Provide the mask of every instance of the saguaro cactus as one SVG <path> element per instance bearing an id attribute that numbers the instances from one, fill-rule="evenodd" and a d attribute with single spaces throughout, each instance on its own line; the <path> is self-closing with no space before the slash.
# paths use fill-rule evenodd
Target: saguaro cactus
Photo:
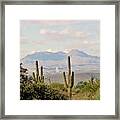
<path id="1" fill-rule="evenodd" d="M 43 66 L 41 66 L 41 78 L 40 76 L 41 82 L 44 82 L 43 70 Z"/>
<path id="2" fill-rule="evenodd" d="M 39 79 L 39 70 L 38 65 L 38 61 L 36 61 L 36 76 L 37 82 Z"/>
<path id="3" fill-rule="evenodd" d="M 39 75 L 39 67 L 38 67 L 38 61 L 36 61 L 36 74 L 33 72 L 33 80 L 37 82 L 37 81 L 44 82 L 44 75 L 43 75 L 43 66 L 41 66 L 41 71 L 40 72 L 42 73 Z M 41 75 L 41 76 L 40 76 Z"/>
<path id="4" fill-rule="evenodd" d="M 74 72 L 72 71 L 71 73 L 71 67 L 70 56 L 68 56 L 68 74 L 67 78 L 65 72 L 63 72 L 64 79 L 65 85 L 66 89 L 67 87 L 69 99 L 73 98 L 72 97 L 72 88 L 74 85 Z"/>

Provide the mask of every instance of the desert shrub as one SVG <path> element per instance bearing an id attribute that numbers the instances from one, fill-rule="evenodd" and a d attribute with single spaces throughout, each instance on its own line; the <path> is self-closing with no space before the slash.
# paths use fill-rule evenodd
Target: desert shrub
<path id="1" fill-rule="evenodd" d="M 84 99 L 97 99 L 95 100 L 100 99 L 100 89 L 99 91 L 100 87 L 100 81 L 98 80 L 94 80 L 94 82 L 93 82 L 89 80 L 88 81 L 84 81 L 78 82 L 78 83 L 75 87 L 74 89 L 76 93 L 76 96 L 80 98 L 81 100 L 81 98 Z"/>
<path id="2" fill-rule="evenodd" d="M 20 82 L 23 82 L 24 80 L 28 80 L 28 69 L 24 68 L 22 63 L 20 63 Z"/>
<path id="3" fill-rule="evenodd" d="M 66 87 L 65 89 L 64 84 L 53 82 L 55 83 L 52 83 L 49 85 L 50 87 L 55 89 L 58 90 L 62 91 L 66 91 Z"/>
<path id="4" fill-rule="evenodd" d="M 47 85 L 44 83 L 36 82 L 38 83 L 24 83 L 20 85 L 20 99 L 23 100 L 31 100 L 35 99 L 40 100 L 66 100 L 67 98 L 67 96 L 66 96 L 58 91 L 58 90 L 52 88 L 48 85 Z"/>

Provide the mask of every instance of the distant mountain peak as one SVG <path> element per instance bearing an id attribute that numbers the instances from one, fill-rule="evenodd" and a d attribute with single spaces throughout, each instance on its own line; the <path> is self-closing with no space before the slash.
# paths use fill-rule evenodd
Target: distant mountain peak
<path id="1" fill-rule="evenodd" d="M 71 52 L 80 52 L 80 50 L 76 49 L 72 49 Z"/>
<path id="2" fill-rule="evenodd" d="M 96 67 L 98 67 L 100 63 L 100 58 L 95 56 L 92 56 L 88 54 L 83 51 L 81 51 L 77 49 L 72 49 L 72 50 L 68 52 L 70 53 L 66 53 L 63 51 L 54 52 L 50 51 L 52 52 L 46 51 L 37 51 L 33 53 L 28 55 L 19 61 L 21 61 L 24 65 L 25 63 L 26 67 L 30 69 L 31 71 L 35 65 L 35 61 L 38 60 L 40 64 L 41 65 L 45 66 L 49 72 L 49 69 L 52 71 L 54 71 L 53 69 L 54 67 L 56 72 L 57 70 L 58 72 L 58 68 L 61 67 L 60 70 L 65 70 L 66 68 L 66 66 L 67 56 L 71 56 L 71 58 L 73 69 L 80 69 L 80 71 L 83 67 L 84 65 L 84 68 L 88 69 L 90 65 L 94 67 L 95 69 L 100 70 Z M 82 64 L 82 68 L 81 66 Z M 92 67 L 91 68 L 92 70 Z"/>
<path id="3" fill-rule="evenodd" d="M 90 56 L 88 54 L 84 52 L 77 49 L 73 49 L 67 54 L 71 56 L 77 56 L 86 57 Z"/>
<path id="4" fill-rule="evenodd" d="M 68 53 L 66 53 L 62 51 L 54 52 L 42 51 L 40 52 L 38 51 L 28 55 L 22 59 L 20 60 L 26 62 L 30 62 L 31 60 L 31 62 L 36 60 L 45 61 L 58 61 L 65 60 L 67 56 L 70 56 L 77 60 L 79 57 L 80 60 L 87 59 L 85 60 L 89 59 L 94 58 L 92 59 L 96 58 L 100 59 L 98 58 L 100 57 L 92 56 L 88 54 L 83 51 L 81 51 L 77 49 L 73 49 Z"/>
<path id="5" fill-rule="evenodd" d="M 66 53 L 62 51 L 55 52 L 57 55 L 57 53 L 60 54 L 66 54 Z"/>

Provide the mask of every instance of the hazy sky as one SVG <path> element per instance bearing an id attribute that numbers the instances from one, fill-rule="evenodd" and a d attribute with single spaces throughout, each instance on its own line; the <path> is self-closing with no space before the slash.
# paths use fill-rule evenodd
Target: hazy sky
<path id="1" fill-rule="evenodd" d="M 71 50 L 72 49 L 78 49 L 86 52 L 89 54 L 99 56 L 100 42 L 100 22 L 96 20 L 56 20 L 21 20 L 20 23 L 20 50 L 21 58 L 22 58 L 29 54 L 33 53 L 37 51 L 46 51 L 53 52 L 62 51 L 67 52 Z"/>

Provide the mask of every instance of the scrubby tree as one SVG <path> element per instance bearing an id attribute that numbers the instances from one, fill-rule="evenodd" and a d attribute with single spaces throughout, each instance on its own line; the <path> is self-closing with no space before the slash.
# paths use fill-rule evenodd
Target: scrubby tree
<path id="1" fill-rule="evenodd" d="M 22 63 L 20 63 L 20 82 L 22 82 L 28 80 L 28 69 L 24 68 Z"/>

